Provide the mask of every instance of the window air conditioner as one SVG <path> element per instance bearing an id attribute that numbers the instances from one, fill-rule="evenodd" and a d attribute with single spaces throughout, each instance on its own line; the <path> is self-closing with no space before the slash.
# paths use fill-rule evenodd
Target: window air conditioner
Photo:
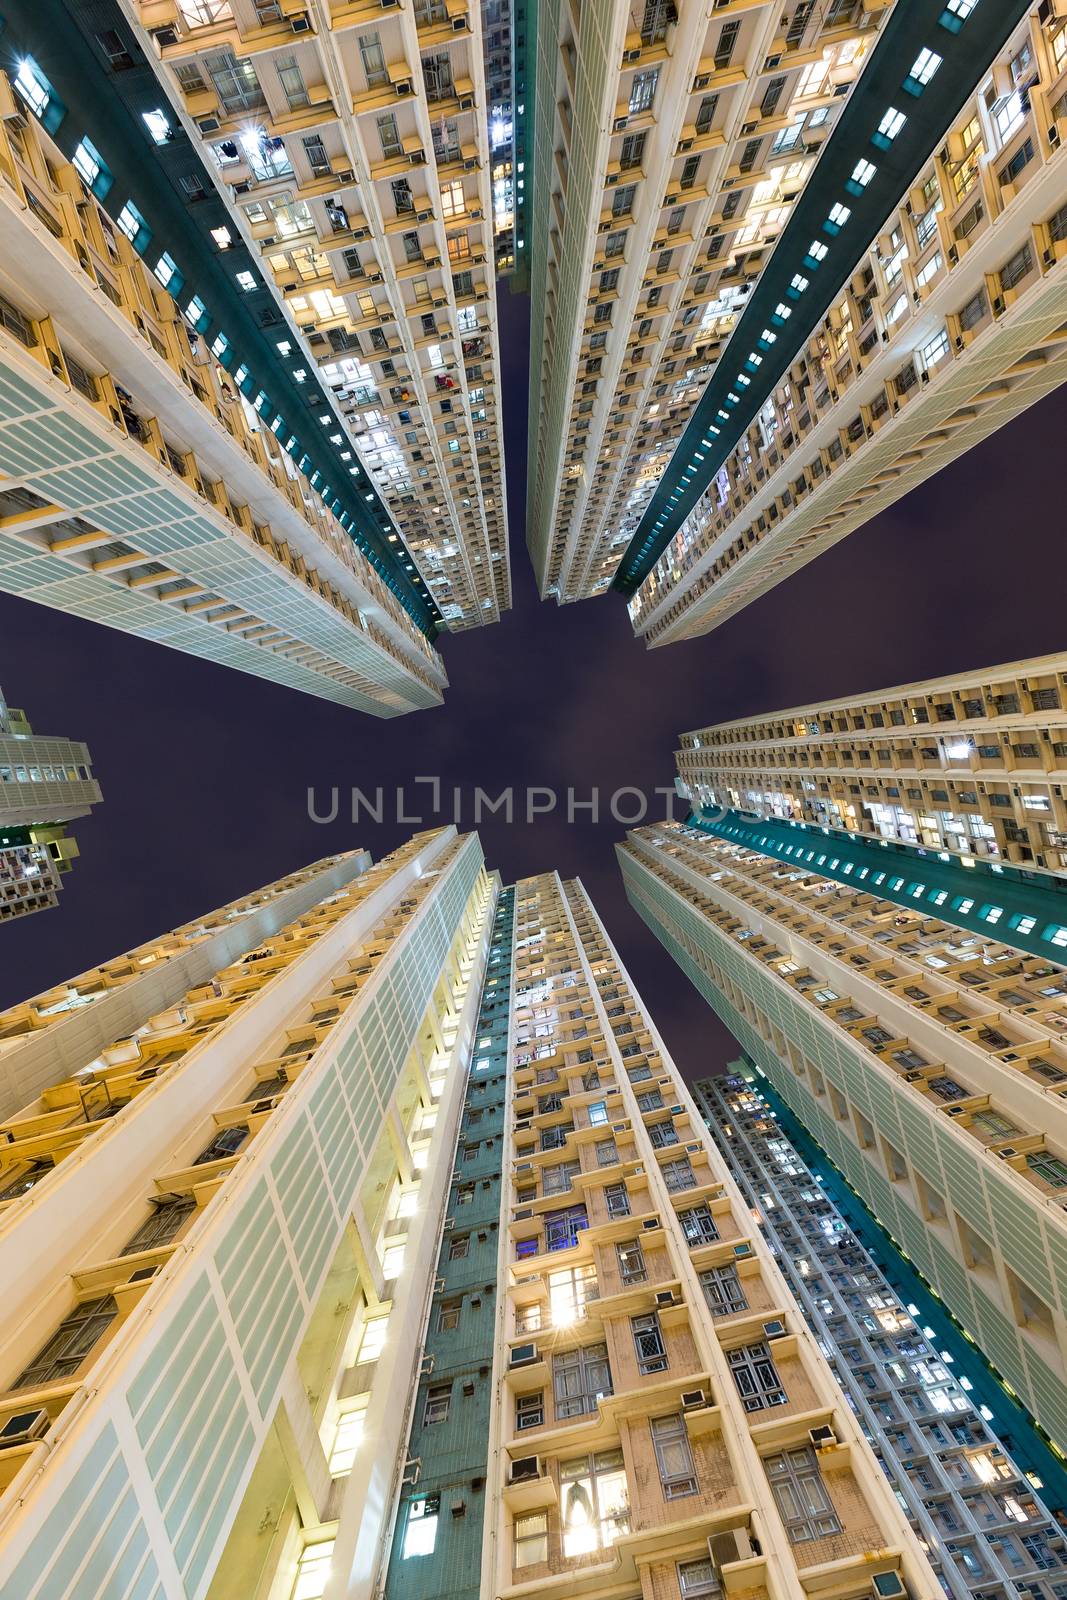
<path id="1" fill-rule="evenodd" d="M 47 1432 L 51 1420 L 47 1411 L 43 1407 L 12 1414 L 0 1427 L 0 1450 L 16 1447 L 31 1443 L 41 1438 Z"/>
<path id="2" fill-rule="evenodd" d="M 539 1359 L 539 1351 L 536 1343 L 531 1342 L 525 1344 L 517 1345 L 512 1348 L 509 1355 L 509 1368 L 514 1369 L 536 1364 Z"/>

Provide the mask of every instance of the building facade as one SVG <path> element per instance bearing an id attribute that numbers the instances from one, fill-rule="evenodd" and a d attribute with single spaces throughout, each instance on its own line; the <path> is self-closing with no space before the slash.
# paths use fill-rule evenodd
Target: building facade
<path id="1" fill-rule="evenodd" d="M 0 923 L 56 905 L 62 878 L 79 852 L 75 839 L 67 833 L 66 824 L 89 814 L 92 806 L 102 798 L 99 785 L 92 777 L 88 750 L 84 744 L 63 738 L 35 735 L 23 711 L 9 707 L 0 691 Z"/>
<path id="2" fill-rule="evenodd" d="M 967 932 L 918 905 L 908 908 L 849 881 L 838 882 L 799 861 L 778 859 L 687 825 L 674 823 L 633 831 L 618 852 L 629 899 L 793 1112 L 915 1264 L 1061 1451 L 1067 1442 L 1067 1327 L 1063 1314 L 1067 1194 L 1067 969 L 998 941 L 992 932 Z"/>
<path id="3" fill-rule="evenodd" d="M 417 836 L 374 867 L 358 855 L 316 865 L 234 909 L 260 924 L 242 954 L 218 945 L 178 1003 L 154 1011 L 148 991 L 134 995 L 141 1020 L 4 1122 L 0 1231 L 8 1299 L 0 1406 L 0 1593 L 41 1598 L 315 1595 L 331 1537 L 349 1540 L 357 1570 L 374 1569 L 391 1517 L 441 1227 L 496 898 L 476 838 L 447 829 Z M 231 921 L 221 912 L 206 921 L 205 947 Z"/>
<path id="4" fill-rule="evenodd" d="M 941 851 L 1059 873 L 1067 869 L 1067 655 L 1043 657 L 700 729 L 682 735 L 676 758 L 680 790 L 695 808 L 724 808 Z"/>
<path id="5" fill-rule="evenodd" d="M 321 863 L 205 920 L 201 966 L 181 974 L 193 947 L 186 933 L 160 967 L 193 985 L 163 1010 L 127 983 L 137 1028 L 84 1041 L 79 1065 L 5 1120 L 0 1231 L 11 1303 L 0 1406 L 0 1594 L 27 1600 L 163 1599 L 340 1600 L 342 1596 L 707 1596 L 937 1599 L 938 1581 L 581 886 L 550 873 L 504 890 L 485 872 L 477 839 L 448 829 L 418 836 L 374 867 L 359 853 Z M 242 922 L 251 926 L 237 949 L 210 944 Z"/>
<path id="6" fill-rule="evenodd" d="M 806 192 L 822 204 L 812 230 L 784 237 L 774 262 L 787 321 L 743 320 L 716 376 L 723 390 L 699 420 L 717 423 L 722 434 L 690 431 L 657 486 L 658 508 L 645 504 L 627 584 L 634 627 L 651 647 L 707 632 L 835 543 L 1065 380 L 1059 328 L 1067 305 L 1063 260 L 1067 245 L 1067 166 L 1062 151 L 1067 115 L 1067 39 L 1062 14 L 1041 4 L 998 7 L 984 49 L 966 37 L 982 9 L 965 3 L 907 12 L 892 75 L 881 80 L 864 127 L 851 129 L 831 171 L 832 134 Z M 887 160 L 894 165 L 911 128 L 917 139 L 858 236 L 853 231 Z M 759 402 L 740 428 L 717 414 L 736 375 Z M 956 80 L 947 122 L 939 114 L 953 47 L 974 70 L 970 84 Z M 823 309 L 792 337 L 812 293 Z M 787 358 L 761 386 L 760 372 L 783 350 Z M 834 263 L 832 296 L 820 293 L 821 275 Z M 887 109 L 885 84 L 900 83 Z M 930 118 L 924 142 L 915 119 Z"/>
<path id="7" fill-rule="evenodd" d="M 420 0 L 416 6 L 248 0 L 177 0 L 168 7 L 148 0 L 130 8 L 144 44 L 158 62 L 161 85 L 226 187 L 233 219 L 291 314 L 300 360 L 318 367 L 344 415 L 346 436 L 364 461 L 447 627 L 457 629 L 495 622 L 510 603 L 498 334 L 494 290 L 496 239 L 503 226 L 505 101 L 486 99 L 486 60 L 499 91 L 507 17 L 486 18 L 495 46 L 487 50 L 478 0 Z"/>
<path id="8" fill-rule="evenodd" d="M 715 7 L 655 1 L 575 20 L 565 6 L 539 10 L 537 96 L 532 124 L 538 185 L 531 231 L 534 322 L 546 335 L 532 362 L 528 538 L 542 594 L 565 603 L 616 587 L 629 597 L 634 630 L 653 646 L 707 631 L 1062 381 L 1066 172 L 1061 148 L 1067 88 L 1067 33 L 1053 7 L 1021 3 L 1002 6 L 853 4 Z"/>
<path id="9" fill-rule="evenodd" d="M 1067 1584 L 1067 1547 L 1063 1534 L 1065 1476 L 1061 1464 L 1015 1415 L 1010 1422 L 1039 1464 L 1028 1468 L 1005 1447 L 1002 1425 L 985 1397 L 1001 1408 L 1009 1402 L 995 1384 L 978 1385 L 961 1367 L 974 1365 L 968 1343 L 950 1324 L 936 1329 L 924 1323 L 926 1308 L 908 1300 L 909 1266 L 870 1222 L 863 1231 L 849 1223 L 823 1173 L 808 1164 L 760 1087 L 758 1075 L 745 1062 L 736 1062 L 727 1076 L 699 1081 L 693 1090 L 721 1155 L 760 1222 L 762 1233 L 927 1551 L 951 1600 L 1060 1599 Z M 889 1258 L 879 1267 L 873 1252 Z"/>
<path id="10" fill-rule="evenodd" d="M 937 1583 L 728 1174 L 581 884 L 550 873 L 516 884 L 499 938 L 500 978 L 510 963 L 510 998 L 482 1013 L 475 1065 L 484 1099 L 469 1097 L 445 1224 L 434 1313 L 393 1547 L 385 1595 L 612 1596 L 799 1596 L 821 1587 L 840 1596 L 937 1595 Z M 470 1519 L 484 1515 L 481 1556 Z"/>

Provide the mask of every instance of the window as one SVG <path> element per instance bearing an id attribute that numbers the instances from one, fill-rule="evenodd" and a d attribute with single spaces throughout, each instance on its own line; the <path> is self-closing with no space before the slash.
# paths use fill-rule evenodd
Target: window
<path id="1" fill-rule="evenodd" d="M 292 1591 L 291 1600 L 321 1600 L 330 1575 L 335 1541 L 330 1539 L 306 1545 L 299 1555 L 295 1584 Z"/>
<path id="2" fill-rule="evenodd" d="M 548 1561 L 548 1522 L 547 1513 L 539 1512 L 514 1518 L 514 1567 L 519 1568 Z"/>
<path id="3" fill-rule="evenodd" d="M 680 1412 L 651 1420 L 650 1428 L 664 1498 L 669 1500 L 695 1494 L 697 1487 L 693 1458 L 683 1417 Z"/>
<path id="4" fill-rule="evenodd" d="M 573 1180 L 581 1171 L 580 1161 L 571 1160 L 552 1167 L 543 1168 L 543 1191 L 544 1195 L 567 1192 L 571 1189 Z"/>
<path id="5" fill-rule="evenodd" d="M 662 1094 L 658 1088 L 653 1090 L 644 1092 L 637 1096 L 638 1108 L 643 1112 L 661 1108 L 663 1104 Z"/>
<path id="6" fill-rule="evenodd" d="M 823 1484 L 815 1451 L 810 1445 L 764 1457 L 764 1466 L 791 1542 L 795 1544 L 810 1541 L 841 1532 L 841 1525 Z"/>
<path id="7" fill-rule="evenodd" d="M 728 1351 L 727 1357 L 734 1381 L 746 1411 L 750 1412 L 785 1403 L 787 1398 L 767 1345 L 763 1340 Z"/>
<path id="8" fill-rule="evenodd" d="M 553 1390 L 557 1420 L 594 1413 L 600 1400 L 613 1392 L 606 1344 L 597 1343 L 569 1352 L 555 1354 L 553 1358 Z"/>
<path id="9" fill-rule="evenodd" d="M 15 80 L 14 86 L 37 116 L 43 117 L 49 102 L 51 91 L 47 81 L 33 62 L 28 58 L 20 64 Z"/>
<path id="10" fill-rule="evenodd" d="M 629 102 L 629 115 L 634 116 L 640 115 L 651 110 L 654 100 L 661 68 L 657 67 L 635 73 L 631 84 Z"/>
<path id="11" fill-rule="evenodd" d="M 440 1494 L 436 1494 L 409 1501 L 402 1551 L 403 1559 L 432 1554 L 435 1546 L 440 1509 Z"/>
<path id="12" fill-rule="evenodd" d="M 630 170 L 639 168 L 642 160 L 646 141 L 646 133 L 642 132 L 626 135 L 623 140 L 620 156 L 620 166 L 622 170 Z"/>
<path id="13" fill-rule="evenodd" d="M 350 1472 L 364 1431 L 367 1397 L 363 1396 L 362 1403 L 340 1414 L 337 1422 L 329 1458 L 329 1471 L 332 1478 L 344 1476 Z"/>
<path id="14" fill-rule="evenodd" d="M 748 1303 L 733 1263 L 708 1269 L 700 1274 L 700 1280 L 708 1304 L 713 1316 L 727 1315 L 748 1309 Z"/>
<path id="15" fill-rule="evenodd" d="M 678 1563 L 676 1568 L 679 1593 L 683 1600 L 690 1600 L 690 1597 L 720 1596 L 722 1591 L 713 1562 L 706 1557 L 690 1561 Z"/>
<path id="16" fill-rule="evenodd" d="M 428 1389 L 423 1412 L 423 1425 L 428 1426 L 447 1421 L 450 1409 L 452 1383 L 450 1381 L 431 1385 Z"/>
<path id="17" fill-rule="evenodd" d="M 449 1244 L 448 1257 L 450 1261 L 468 1257 L 470 1249 L 470 1235 L 452 1237 Z"/>
<path id="18" fill-rule="evenodd" d="M 674 1126 L 673 1120 L 669 1119 L 647 1125 L 647 1130 L 654 1148 L 662 1148 L 679 1143 L 678 1134 Z"/>
<path id="19" fill-rule="evenodd" d="M 1025 1157 L 1027 1168 L 1053 1187 L 1061 1188 L 1067 1186 L 1067 1162 L 1047 1151 L 1029 1152 Z"/>
<path id="20" fill-rule="evenodd" d="M 578 1240 L 578 1233 L 588 1227 L 588 1219 L 585 1205 L 580 1205 L 545 1213 L 545 1246 L 548 1252 L 568 1248 L 576 1244 Z"/>
<path id="21" fill-rule="evenodd" d="M 79 1303 L 65 1318 L 31 1363 L 25 1368 L 12 1385 L 13 1389 L 36 1388 L 68 1378 L 76 1372 L 118 1314 L 118 1305 L 111 1294 Z"/>
<path id="22" fill-rule="evenodd" d="M 297 59 L 293 54 L 278 58 L 277 65 L 278 76 L 290 110 L 294 111 L 306 108 L 311 102 Z"/>
<path id="23" fill-rule="evenodd" d="M 698 136 L 708 132 L 711 127 L 717 107 L 718 94 L 711 94 L 703 97 L 698 108 L 696 120 L 696 129 Z"/>
<path id="24" fill-rule="evenodd" d="M 150 1216 L 135 1232 L 119 1254 L 123 1256 L 158 1248 L 170 1242 L 195 1209 L 195 1203 L 192 1197 L 183 1195 L 161 1200 L 153 1205 Z"/>
<path id="25" fill-rule="evenodd" d="M 657 1313 L 647 1313 L 631 1317 L 631 1328 L 635 1345 L 639 1373 L 643 1376 L 668 1370 L 669 1363 Z"/>
<path id="26" fill-rule="evenodd" d="M 587 1108 L 588 1122 L 589 1126 L 601 1126 L 607 1123 L 609 1117 L 605 1101 L 596 1101 L 588 1104 Z"/>
<path id="27" fill-rule="evenodd" d="M 598 1167 L 604 1167 L 616 1164 L 619 1158 L 616 1144 L 614 1138 L 608 1138 L 597 1142 L 594 1148 Z"/>
<path id="28" fill-rule="evenodd" d="M 193 1165 L 200 1165 L 224 1159 L 236 1152 L 248 1136 L 248 1127 L 244 1125 L 236 1125 L 219 1130 L 208 1144 L 194 1160 Z"/>
<path id="29" fill-rule="evenodd" d="M 384 1347 L 387 1332 L 388 1314 L 367 1319 L 364 1325 L 356 1361 L 360 1364 L 376 1360 Z"/>
<path id="30" fill-rule="evenodd" d="M 118 227 L 135 246 L 139 248 L 139 242 L 148 234 L 147 225 L 133 202 L 127 201 L 122 208 L 116 220 Z"/>
<path id="31" fill-rule="evenodd" d="M 1019 282 L 1026 277 L 1033 267 L 1033 256 L 1028 242 L 1004 265 L 1000 272 L 1000 279 L 1002 290 L 1008 291 L 1016 287 Z"/>
<path id="32" fill-rule="evenodd" d="M 698 1245 L 713 1242 L 719 1238 L 719 1234 L 708 1206 L 702 1203 L 694 1207 L 679 1212 L 678 1217 L 684 1232 L 687 1244 L 692 1248 Z"/>
<path id="33" fill-rule="evenodd" d="M 631 1208 L 627 1189 L 623 1183 L 614 1183 L 606 1186 L 604 1192 L 609 1217 L 627 1216 L 631 1214 Z"/>
<path id="34" fill-rule="evenodd" d="M 586 1302 L 596 1299 L 599 1293 L 595 1266 L 591 1263 L 551 1272 L 548 1279 L 551 1325 L 557 1329 L 569 1326 L 583 1315 Z"/>
<path id="35" fill-rule="evenodd" d="M 647 1281 L 647 1271 L 640 1240 L 635 1239 L 616 1243 L 616 1251 L 622 1283 L 628 1285 Z"/>
<path id="36" fill-rule="evenodd" d="M 560 1464 L 560 1508 L 563 1554 L 568 1559 L 582 1556 L 612 1545 L 630 1527 L 628 1487 L 622 1452 L 616 1449 L 577 1458 Z"/>
<path id="37" fill-rule="evenodd" d="M 265 108 L 266 102 L 253 66 L 249 60 L 238 60 L 232 51 L 227 49 L 206 56 L 206 67 L 224 111 L 231 115 Z"/>
<path id="38" fill-rule="evenodd" d="M 885 146 L 895 139 L 906 122 L 906 115 L 891 107 L 887 110 L 878 126 L 877 140 Z"/>
<path id="39" fill-rule="evenodd" d="M 516 1397 L 516 1431 L 520 1431 L 544 1425 L 544 1408 L 543 1391 L 538 1391 Z"/>
<path id="40" fill-rule="evenodd" d="M 87 186 L 91 188 L 103 170 L 100 156 L 88 139 L 83 138 L 78 145 L 72 158 L 73 164 Z"/>
<path id="41" fill-rule="evenodd" d="M 662 1163 L 661 1169 L 668 1191 L 677 1192 L 696 1186 L 696 1178 L 689 1160 L 687 1156 Z"/>

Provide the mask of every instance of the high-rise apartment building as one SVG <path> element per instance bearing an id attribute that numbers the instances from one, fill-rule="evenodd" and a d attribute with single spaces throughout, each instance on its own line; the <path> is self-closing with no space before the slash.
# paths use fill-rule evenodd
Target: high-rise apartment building
<path id="1" fill-rule="evenodd" d="M 439 704 L 447 677 L 433 641 L 438 630 L 493 620 L 509 602 L 486 139 L 478 8 L 379 16 L 381 31 L 249 3 L 238 27 L 226 3 L 160 8 L 153 39 L 112 0 L 92 9 L 16 0 L 4 15 L 9 69 L 0 87 L 0 359 L 8 399 L 0 426 L 0 588 L 380 716 Z"/>
<path id="2" fill-rule="evenodd" d="M 897 892 L 892 899 L 875 880 L 820 871 L 820 859 L 841 868 L 835 837 L 814 836 L 825 852 L 816 856 L 804 834 L 779 855 L 678 822 L 633 831 L 618 852 L 630 901 L 810 1134 L 900 1245 L 1061 1451 L 1067 1446 L 1067 1326 L 1063 1314 L 1067 1281 L 1067 969 L 1034 947 L 1020 927 L 1005 926 L 1003 943 L 988 918 L 965 928 L 954 897 L 940 910 Z M 894 883 L 925 878 L 928 864 L 909 851 L 917 865 Z M 982 873 L 955 863 L 956 890 Z M 897 858 L 876 844 L 884 882 Z M 980 894 L 1000 881 L 991 873 Z"/>
<path id="3" fill-rule="evenodd" d="M 494 170 L 502 157 L 491 126 L 504 121 L 505 102 L 487 103 L 482 10 L 478 0 L 419 0 L 415 6 L 283 0 L 179 0 L 162 12 L 154 0 L 128 7 L 159 68 L 161 85 L 225 185 L 235 223 L 296 323 L 292 360 L 320 371 L 346 420 L 345 439 L 354 442 L 443 620 L 451 630 L 494 622 L 510 604 L 498 334 L 494 290 L 497 219 L 495 186 L 511 175 Z M 499 88 L 507 17 L 489 15 L 494 91 Z"/>
<path id="4" fill-rule="evenodd" d="M 1056 872 L 1067 870 L 1067 655 L 1037 658 L 702 728 L 682 735 L 677 756 L 679 788 L 696 809 L 730 810 L 1001 863 Z"/>
<path id="5" fill-rule="evenodd" d="M 92 806 L 102 798 L 100 787 L 91 774 L 89 752 L 83 743 L 63 738 L 35 734 L 23 711 L 8 706 L 0 691 L 0 923 L 57 904 L 62 877 L 79 851 L 64 825 L 88 815 Z"/>
<path id="6" fill-rule="evenodd" d="M 252 898 L 250 918 L 272 918 L 240 954 L 216 944 L 178 1003 L 154 1012 L 149 992 L 127 987 L 141 1024 L 102 1046 L 5 1121 L 0 1237 L 10 1315 L 0 1355 L 0 1595 L 28 1600 L 254 1596 L 259 1600 L 341 1600 L 341 1596 L 594 1596 L 800 1600 L 804 1594 L 937 1600 L 938 1580 L 580 885 L 548 874 L 504 890 L 485 872 L 477 840 L 446 829 L 418 836 L 373 868 L 359 854 L 322 863 Z M 240 919 L 207 918 L 204 948 Z M 161 970 L 195 958 L 187 936 Z"/>
<path id="7" fill-rule="evenodd" d="M 0 1353 L 0 1593 L 51 1600 L 224 1595 L 319 1596 L 330 1534 L 370 1571 L 392 1514 L 410 1404 L 478 1011 L 495 895 L 476 838 L 447 829 L 417 836 L 373 868 L 359 854 L 319 864 L 205 921 L 202 959 L 188 929 L 161 972 L 164 982 L 183 965 L 193 986 L 159 1011 L 150 984 L 132 975 L 122 993 L 140 1025 L 83 1049 L 80 1065 L 5 1120 L 0 1171 L 0 1239 L 8 1313 Z M 255 936 L 226 940 L 247 914 Z"/>
<path id="8" fill-rule="evenodd" d="M 1003 1600 L 1019 1594 L 1031 1600 L 1060 1600 L 1067 1583 L 1067 1548 L 1063 1526 L 1067 1473 L 991 1376 L 903 1258 L 820 1157 L 810 1165 L 796 1145 L 801 1133 L 787 1130 L 751 1066 L 737 1061 L 727 1077 L 698 1081 L 693 1092 L 728 1168 L 760 1222 L 761 1231 L 935 1567 L 950 1600 Z"/>
<path id="9" fill-rule="evenodd" d="M 704 8 L 655 0 L 573 23 L 568 8 L 539 13 L 539 72 L 535 114 L 538 191 L 532 228 L 534 315 L 546 337 L 532 364 L 529 538 L 542 592 L 567 602 L 615 586 L 628 595 L 634 628 L 652 646 L 708 630 L 1061 381 L 1066 173 L 1061 149 L 1067 86 L 1067 33 L 1053 7 L 972 0 L 926 0 L 904 7 L 853 2 Z"/>
<path id="10" fill-rule="evenodd" d="M 580 883 L 548 874 L 516 884 L 497 942 L 501 982 L 511 979 L 484 1014 L 449 1200 L 427 1347 L 385 1595 L 653 1596 L 800 1596 L 829 1578 L 840 1596 L 936 1595 L 935 1579 L 827 1368 Z"/>

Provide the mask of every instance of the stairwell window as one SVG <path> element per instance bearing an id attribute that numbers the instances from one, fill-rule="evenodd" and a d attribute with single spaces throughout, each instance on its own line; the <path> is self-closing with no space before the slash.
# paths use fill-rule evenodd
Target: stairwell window
<path id="1" fill-rule="evenodd" d="M 331 1573 L 335 1540 L 329 1539 L 306 1545 L 299 1556 L 295 1583 L 291 1595 L 291 1600 L 321 1600 Z"/>
<path id="2" fill-rule="evenodd" d="M 548 1520 L 546 1512 L 538 1512 L 516 1518 L 514 1522 L 514 1565 L 516 1569 L 548 1561 Z"/>

